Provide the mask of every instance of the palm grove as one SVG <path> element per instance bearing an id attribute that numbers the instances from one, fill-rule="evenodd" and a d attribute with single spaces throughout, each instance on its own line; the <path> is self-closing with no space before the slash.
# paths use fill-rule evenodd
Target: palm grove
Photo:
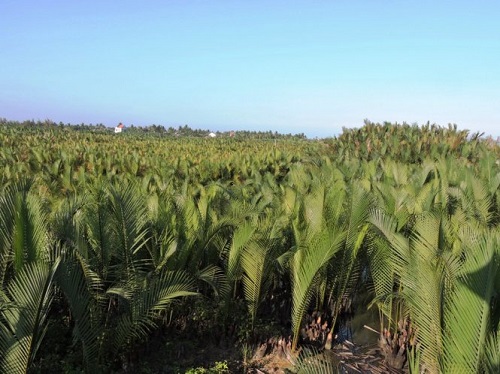
<path id="1" fill-rule="evenodd" d="M 104 129 L 2 122 L 0 126 L 0 372 L 12 373 L 75 368 L 89 372 L 108 372 L 138 363 L 147 343 L 172 337 L 246 346 L 256 344 L 274 334 L 287 337 L 291 353 L 307 342 L 321 349 L 332 348 L 341 316 L 365 312 L 368 307 L 379 312 L 379 340 L 388 364 L 414 372 L 443 373 L 498 372 L 500 363 L 499 308 L 498 304 L 500 232 L 500 148 L 494 141 L 452 127 L 365 123 L 361 129 L 345 130 L 338 138 L 315 141 L 293 138 L 268 140 L 243 137 L 202 138 L 155 136 L 138 133 L 111 134 Z M 305 328 L 312 316 L 321 316 L 328 332 L 312 340 Z M 57 333 L 67 337 L 61 346 L 51 346 Z"/>

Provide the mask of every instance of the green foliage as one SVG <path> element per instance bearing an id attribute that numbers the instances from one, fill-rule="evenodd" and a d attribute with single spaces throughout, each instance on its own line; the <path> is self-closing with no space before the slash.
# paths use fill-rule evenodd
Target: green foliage
<path id="1" fill-rule="evenodd" d="M 218 344 L 253 344 L 275 331 L 292 338 L 292 348 L 299 348 L 306 315 L 315 311 L 324 316 L 328 329 L 335 330 L 339 315 L 345 311 L 355 313 L 369 307 L 355 296 L 361 286 L 380 313 L 380 332 L 401 333 L 402 320 L 412 325 L 403 349 L 414 371 L 424 369 L 433 372 L 496 372 L 499 366 L 498 322 L 500 191 L 500 148 L 495 142 L 449 127 L 365 123 L 363 128 L 346 130 L 337 138 L 314 141 L 268 133 L 205 138 L 203 132 L 189 129 L 135 128 L 116 136 L 103 126 L 58 126 L 52 122 L 0 123 L 0 364 L 5 372 L 56 370 L 114 371 L 139 361 L 140 347 L 165 336 L 206 339 Z M 37 356 L 46 332 L 51 331 L 61 319 L 73 342 L 53 355 L 51 361 Z M 191 369 L 223 374 L 228 366 L 220 362 L 209 369 Z M 331 370 L 323 364 L 310 370 Z"/>
<path id="2" fill-rule="evenodd" d="M 53 287 L 54 275 L 57 270 L 59 260 L 53 264 L 37 263 L 26 265 L 8 282 L 7 286 L 0 291 L 1 318 L 0 323 L 0 350 L 2 354 L 0 361 L 0 366 L 5 373 L 25 373 L 32 364 L 39 349 L 46 331 L 49 311 L 53 298 Z"/>
<path id="3" fill-rule="evenodd" d="M 222 361 L 224 362 L 215 362 L 213 366 L 207 369 L 205 368 L 200 367 L 187 370 L 184 374 L 226 374 L 230 373 L 228 365 L 226 361 Z"/>

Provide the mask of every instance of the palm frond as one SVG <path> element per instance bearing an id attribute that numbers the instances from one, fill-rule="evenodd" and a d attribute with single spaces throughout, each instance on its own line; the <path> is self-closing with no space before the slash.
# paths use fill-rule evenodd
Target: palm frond
<path id="1" fill-rule="evenodd" d="M 484 349 L 484 355 L 482 369 L 486 373 L 491 374 L 500 372 L 500 330 L 498 327 L 497 330 L 490 333 L 486 341 Z"/>
<path id="2" fill-rule="evenodd" d="M 402 292 L 411 311 L 411 317 L 418 329 L 418 340 L 421 345 L 421 358 L 428 368 L 434 371 L 438 369 L 443 347 L 442 344 L 441 323 L 443 303 L 443 287 L 445 287 L 443 273 L 444 264 L 440 257 L 439 237 L 441 225 L 435 217 L 430 216 L 421 219 L 418 223 L 414 234 L 410 239 L 410 249 L 394 247 L 397 251 L 397 257 L 402 266 L 398 271 L 401 275 Z"/>
<path id="3" fill-rule="evenodd" d="M 196 278 L 203 282 L 207 283 L 212 289 L 216 297 L 224 299 L 230 292 L 230 286 L 227 279 L 226 275 L 220 267 L 213 265 L 209 265 L 197 273 Z"/>
<path id="4" fill-rule="evenodd" d="M 249 308 L 252 324 L 253 325 L 256 319 L 258 308 L 270 284 L 270 271 L 272 267 L 274 259 L 270 258 L 273 250 L 271 241 L 268 236 L 260 240 L 251 242 L 241 253 L 241 264 L 243 275 L 242 279 L 245 298 Z M 269 235 L 269 231 L 266 233 Z"/>
<path id="5" fill-rule="evenodd" d="M 48 241 L 47 234 L 47 218 L 42 208 L 40 198 L 35 195 L 30 193 L 32 182 L 27 180 L 8 186 L 0 198 L 0 257 L 3 261 L 0 265 L 0 281 L 4 279 L 6 268 L 11 261 L 15 271 L 19 271 L 25 264 L 33 262 L 40 258 L 47 258 L 49 253 L 45 253 Z"/>
<path id="6" fill-rule="evenodd" d="M 73 254 L 67 254 L 58 269 L 56 276 L 56 280 L 59 287 L 63 293 L 70 307 L 71 314 L 73 318 L 75 326 L 73 330 L 74 340 L 82 342 L 83 354 L 87 369 L 91 370 L 96 368 L 97 362 L 99 355 L 99 337 L 102 332 L 102 324 L 100 318 L 100 293 L 102 290 L 102 283 L 98 275 L 90 270 L 84 259 Z"/>
<path id="7" fill-rule="evenodd" d="M 313 285 L 317 275 L 321 268 L 325 266 L 332 257 L 342 248 L 342 244 L 345 239 L 346 232 L 332 232 L 321 232 L 313 237 L 308 246 L 298 249 L 291 258 L 290 265 L 292 285 L 292 323 L 293 337 L 292 348 L 296 349 L 298 341 L 300 329 L 303 317 L 314 293 Z"/>
<path id="8" fill-rule="evenodd" d="M 359 186 L 354 186 L 349 201 L 349 208 L 346 226 L 347 233 L 344 248 L 336 257 L 334 264 L 334 270 L 333 272 L 335 281 L 331 293 L 335 302 L 335 306 L 332 314 L 333 318 L 332 324 L 334 327 L 342 304 L 342 300 L 346 295 L 349 284 L 352 284 L 356 279 L 353 275 L 353 271 L 355 267 L 359 251 L 364 241 L 369 228 L 367 221 L 371 205 L 371 200 L 365 191 Z"/>
<path id="9" fill-rule="evenodd" d="M 146 225 L 147 210 L 146 209 L 146 202 L 138 192 L 134 184 L 130 183 L 119 188 L 115 187 L 110 188 L 110 199 L 109 201 L 110 217 L 112 221 L 112 229 L 115 234 L 118 241 L 119 249 L 123 257 L 124 262 L 128 263 L 128 258 L 139 251 L 146 242 L 145 238 L 147 234 Z"/>
<path id="10" fill-rule="evenodd" d="M 443 366 L 444 372 L 480 372 L 483 350 L 490 332 L 490 315 L 491 301 L 495 293 L 495 282 L 499 269 L 498 260 L 495 256 L 495 251 L 499 244 L 494 236 L 488 235 L 476 245 L 468 249 L 465 260 L 462 265 L 458 280 L 446 300 L 444 314 L 444 323 L 445 331 L 443 345 L 445 354 L 443 360 Z"/>
<path id="11" fill-rule="evenodd" d="M 110 291 L 115 295 L 119 295 L 126 299 L 128 306 L 123 314 L 119 318 L 113 333 L 113 349 L 117 350 L 125 345 L 132 339 L 139 339 L 145 337 L 150 330 L 156 325 L 156 320 L 161 312 L 166 310 L 174 300 L 181 297 L 194 296 L 199 295 L 195 291 L 195 282 L 193 278 L 184 272 L 178 271 L 168 271 L 146 282 L 143 286 L 135 290 L 133 286 L 130 290 L 123 290 L 115 289 Z"/>
<path id="12" fill-rule="evenodd" d="M 0 314 L 0 354 L 0 366 L 5 373 L 25 373 L 33 361 L 47 329 L 46 323 L 50 306 L 53 299 L 53 284 L 54 276 L 59 264 L 59 260 L 52 265 L 40 262 L 26 264 L 9 282 L 4 292 L 0 295 L 2 299 L 0 303 L 6 306 Z"/>
<path id="13" fill-rule="evenodd" d="M 107 187 L 102 184 L 98 184 L 90 194 L 86 206 L 83 212 L 84 217 L 82 219 L 86 237 L 90 249 L 89 260 L 94 270 L 105 280 L 110 276 L 109 271 L 109 266 L 114 255 L 114 251 L 112 222 L 107 204 L 108 200 L 107 191 Z"/>
<path id="14" fill-rule="evenodd" d="M 234 281 L 241 276 L 241 254 L 248 243 L 251 239 L 255 231 L 255 226 L 250 223 L 245 223 L 237 228 L 234 232 L 233 237 L 229 251 L 227 255 L 227 276 L 229 281 Z"/>

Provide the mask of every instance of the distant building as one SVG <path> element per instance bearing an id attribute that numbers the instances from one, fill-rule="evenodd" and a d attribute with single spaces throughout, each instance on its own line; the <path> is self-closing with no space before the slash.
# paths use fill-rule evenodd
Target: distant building
<path id="1" fill-rule="evenodd" d="M 124 125 L 120 122 L 118 126 L 116 126 L 114 130 L 116 130 L 113 132 L 117 133 L 121 133 L 124 127 Z"/>
<path id="2" fill-rule="evenodd" d="M 209 137 L 214 138 L 216 137 L 216 134 L 212 132 L 211 131 L 208 135 Z"/>

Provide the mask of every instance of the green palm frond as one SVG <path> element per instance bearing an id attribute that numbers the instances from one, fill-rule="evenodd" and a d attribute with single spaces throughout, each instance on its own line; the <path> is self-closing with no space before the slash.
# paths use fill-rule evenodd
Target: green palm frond
<path id="1" fill-rule="evenodd" d="M 343 250 L 336 256 L 333 266 L 334 284 L 331 289 L 331 294 L 335 303 L 334 309 L 332 313 L 333 319 L 332 324 L 334 327 L 342 304 L 342 300 L 346 295 L 349 285 L 355 283 L 356 279 L 354 271 L 359 251 L 364 241 L 369 228 L 367 221 L 372 203 L 367 193 L 359 186 L 353 186 L 349 200 L 349 207 L 346 225 L 347 234 Z"/>
<path id="2" fill-rule="evenodd" d="M 302 213 L 303 219 L 307 226 L 309 231 L 313 233 L 320 232 L 324 226 L 323 216 L 323 212 L 325 204 L 325 190 L 323 185 L 317 184 L 319 185 L 314 185 L 314 189 L 308 194 L 303 197 L 302 208 Z"/>
<path id="3" fill-rule="evenodd" d="M 327 232 L 323 231 L 313 236 L 307 247 L 303 247 L 296 250 L 293 256 L 290 260 L 290 266 L 292 286 L 292 327 L 293 337 L 292 348 L 296 349 L 298 341 L 301 324 L 306 310 L 309 305 L 314 293 L 314 285 L 318 273 L 341 248 L 346 236 L 346 232 L 338 232 L 331 231 Z"/>
<path id="4" fill-rule="evenodd" d="M 391 259 L 391 248 L 388 242 L 379 236 L 377 235 L 370 235 L 368 243 L 368 257 L 370 272 L 372 280 L 375 299 L 379 308 L 386 304 L 388 300 L 393 293 L 395 282 L 396 282 L 394 265 Z M 392 308 L 390 308 L 383 314 L 391 321 L 391 312 Z"/>
<path id="5" fill-rule="evenodd" d="M 4 373 L 25 373 L 32 363 L 40 346 L 46 331 L 48 313 L 53 297 L 53 286 L 54 276 L 59 264 L 59 259 L 52 265 L 40 262 L 26 264 L 10 281 L 1 296 L 0 305 L 4 306 L 0 314 L 0 367 Z"/>
<path id="6" fill-rule="evenodd" d="M 491 207 L 493 202 L 492 197 L 489 191 L 489 186 L 487 182 L 479 179 L 470 173 L 466 175 L 466 179 L 464 182 L 464 187 L 461 191 L 460 197 L 461 199 L 461 208 L 468 214 L 469 218 L 474 218 L 486 225 L 490 223 L 492 216 Z"/>
<path id="7" fill-rule="evenodd" d="M 216 297 L 224 299 L 229 295 L 230 291 L 230 286 L 227 278 L 225 273 L 220 267 L 213 265 L 209 265 L 198 272 L 196 276 L 197 279 L 209 285 L 212 289 Z"/>
<path id="8" fill-rule="evenodd" d="M 374 211 L 370 217 L 370 221 L 378 232 L 382 233 L 390 247 L 390 256 L 386 253 L 389 249 L 381 242 L 378 250 L 385 250 L 373 258 L 383 265 L 387 264 L 387 274 L 380 272 L 372 266 L 375 287 L 379 289 L 378 299 L 392 287 L 396 275 L 400 283 L 400 292 L 411 311 L 411 317 L 418 328 L 418 336 L 422 351 L 422 359 L 431 370 L 437 371 L 442 351 L 441 330 L 442 303 L 443 271 L 443 264 L 438 255 L 439 251 L 438 244 L 440 225 L 436 218 L 430 216 L 419 220 L 415 233 L 409 240 L 396 231 L 397 224 L 395 219 L 385 215 L 379 211 Z M 392 313 L 392 307 L 385 312 Z M 392 300 L 386 298 L 386 302 Z"/>
<path id="9" fill-rule="evenodd" d="M 252 324 L 255 322 L 257 311 L 264 289 L 263 281 L 265 280 L 265 273 L 264 268 L 266 264 L 267 250 L 264 246 L 259 245 L 257 242 L 253 241 L 242 251 L 241 258 L 241 265 L 243 273 L 242 281 L 245 298 L 247 302 L 250 313 Z"/>
<path id="10" fill-rule="evenodd" d="M 398 248 L 399 250 L 404 252 L 408 248 L 409 244 L 408 239 L 403 236 L 398 230 L 399 229 L 397 220 L 392 216 L 378 209 L 374 209 L 371 213 L 368 219 L 376 233 L 381 234 L 387 241 L 391 248 Z"/>
<path id="11" fill-rule="evenodd" d="M 158 272 L 169 266 L 169 261 L 174 255 L 178 248 L 175 232 L 175 207 L 170 196 L 164 193 L 160 196 L 156 194 L 149 196 L 147 205 L 148 207 L 148 229 L 150 232 L 150 236 L 146 246 L 154 268 Z"/>
<path id="12" fill-rule="evenodd" d="M 245 298 L 248 305 L 253 326 L 255 322 L 259 306 L 266 294 L 271 282 L 271 273 L 274 263 L 274 257 L 275 249 L 273 241 L 269 238 L 270 231 L 264 231 L 260 239 L 252 241 L 249 245 L 244 248 L 241 255 L 241 264 L 243 275 L 242 279 Z"/>
<path id="13" fill-rule="evenodd" d="M 398 267 L 398 272 L 401 276 L 402 292 L 411 311 L 411 317 L 418 329 L 418 340 L 421 345 L 421 356 L 424 363 L 432 370 L 436 371 L 439 366 L 439 361 L 443 351 L 441 328 L 441 320 L 443 312 L 443 290 L 445 286 L 444 269 L 444 262 L 440 256 L 439 238 L 441 225 L 437 218 L 430 216 L 421 219 L 417 224 L 416 230 L 410 240 L 410 248 L 394 246 Z"/>
<path id="14" fill-rule="evenodd" d="M 109 204 L 110 216 L 112 223 L 112 230 L 116 236 L 119 253 L 121 253 L 124 262 L 128 263 L 130 257 L 138 252 L 146 242 L 145 238 L 147 234 L 146 225 L 147 212 L 146 203 L 141 194 L 137 192 L 137 187 L 132 182 L 120 187 L 111 187 L 109 192 L 110 196 Z"/>
<path id="15" fill-rule="evenodd" d="M 385 318 L 389 325 L 389 330 L 393 325 L 396 330 L 400 316 L 395 312 L 394 305 L 400 303 L 394 291 L 400 276 L 400 269 L 405 266 L 398 257 L 395 257 L 393 247 L 398 246 L 400 251 L 406 251 L 409 244 L 407 239 L 397 231 L 398 227 L 398 223 L 395 217 L 388 215 L 377 209 L 371 211 L 368 220 L 373 225 L 369 236 L 369 243 L 368 247 L 370 271 L 372 280 L 375 297 L 370 305 L 376 304 L 381 315 L 380 320 L 380 332 L 385 326 Z"/>
<path id="16" fill-rule="evenodd" d="M 436 185 L 432 183 L 427 183 L 423 185 L 417 185 L 416 189 L 413 193 L 415 197 L 412 200 L 412 206 L 408 208 L 412 214 L 422 214 L 423 212 L 427 212 L 432 211 L 433 207 L 433 203 L 436 195 L 438 191 Z"/>
<path id="17" fill-rule="evenodd" d="M 82 220 L 84 226 L 85 234 L 90 250 L 89 257 L 89 261 L 94 270 L 99 273 L 101 277 L 105 280 L 110 276 L 109 271 L 109 266 L 114 255 L 114 246 L 112 222 L 107 204 L 108 200 L 106 186 L 99 183 L 89 195 L 88 201 L 83 212 L 84 216 Z"/>
<path id="18" fill-rule="evenodd" d="M 117 296 L 120 295 L 126 309 L 116 322 L 116 327 L 113 332 L 113 349 L 117 350 L 125 345 L 132 339 L 139 339 L 144 338 L 147 334 L 156 324 L 157 319 L 160 313 L 166 310 L 174 300 L 181 297 L 194 296 L 199 295 L 195 291 L 195 281 L 191 276 L 181 271 L 169 271 L 149 280 L 145 280 L 143 285 L 137 289 L 135 285 L 130 285 L 121 290 L 117 288 L 112 293 Z"/>
<path id="19" fill-rule="evenodd" d="M 462 263 L 455 287 L 448 293 L 445 304 L 444 317 L 444 323 L 445 331 L 443 345 L 444 345 L 443 372 L 448 373 L 470 373 L 479 372 L 483 358 L 483 350 L 490 331 L 490 315 L 491 301 L 495 293 L 495 280 L 499 271 L 499 263 L 495 252 L 499 246 L 500 242 L 492 235 L 488 235 L 466 251 L 465 261 Z"/>
<path id="20" fill-rule="evenodd" d="M 497 330 L 490 333 L 486 341 L 484 349 L 484 355 L 482 369 L 486 373 L 491 374 L 500 372 L 500 330 L 498 327 Z"/>
<path id="21" fill-rule="evenodd" d="M 0 284 L 4 284 L 7 268 L 13 256 L 11 250 L 12 246 L 15 217 L 15 208 L 16 192 L 11 190 L 11 186 L 9 186 L 0 198 Z"/>
<path id="22" fill-rule="evenodd" d="M 50 226 L 50 230 L 56 240 L 60 243 L 77 249 L 83 256 L 88 257 L 88 245 L 85 240 L 84 223 L 83 221 L 85 217 L 84 212 L 90 200 L 87 194 L 82 194 L 73 196 L 61 202 L 53 211 L 51 215 Z"/>
<path id="23" fill-rule="evenodd" d="M 176 227 L 178 250 L 172 260 L 174 264 L 174 269 L 183 269 L 195 274 L 210 263 L 219 258 L 221 247 L 216 246 L 222 242 L 219 238 L 230 231 L 239 219 L 226 215 L 220 217 L 215 206 L 218 201 L 210 199 L 205 193 L 198 199 L 186 192 L 185 194 L 177 196 L 177 200 L 176 204 L 177 214 Z"/>
<path id="24" fill-rule="evenodd" d="M 33 182 L 27 181 L 22 181 L 7 188 L 0 200 L 0 257 L 4 260 L 0 266 L 0 280 L 4 279 L 6 268 L 11 261 L 15 271 L 20 271 L 25 264 L 33 262 L 40 258 L 47 258 L 48 254 L 46 252 L 48 240 L 47 235 L 47 218 L 42 208 L 40 198 L 29 191 Z"/>
<path id="25" fill-rule="evenodd" d="M 241 254 L 252 238 L 256 228 L 253 224 L 249 223 L 245 223 L 237 228 L 234 232 L 233 237 L 230 248 L 227 254 L 227 276 L 230 281 L 235 281 L 241 277 Z"/>
<path id="26" fill-rule="evenodd" d="M 63 293 L 70 307 L 75 326 L 73 330 L 74 340 L 82 342 L 83 356 L 86 363 L 86 367 L 90 370 L 95 369 L 99 355 L 99 337 L 102 333 L 100 292 L 102 292 L 102 282 L 98 275 L 89 268 L 84 259 L 74 253 L 72 254 L 65 254 L 64 259 L 61 263 L 56 274 L 56 280 L 57 284 Z"/>
<path id="27" fill-rule="evenodd" d="M 40 201 L 38 197 L 31 194 L 24 195 L 18 194 L 16 201 L 16 212 L 13 243 L 14 265 L 17 272 L 26 263 L 32 262 L 45 255 L 44 251 L 47 245 L 46 218 L 43 214 Z"/>

